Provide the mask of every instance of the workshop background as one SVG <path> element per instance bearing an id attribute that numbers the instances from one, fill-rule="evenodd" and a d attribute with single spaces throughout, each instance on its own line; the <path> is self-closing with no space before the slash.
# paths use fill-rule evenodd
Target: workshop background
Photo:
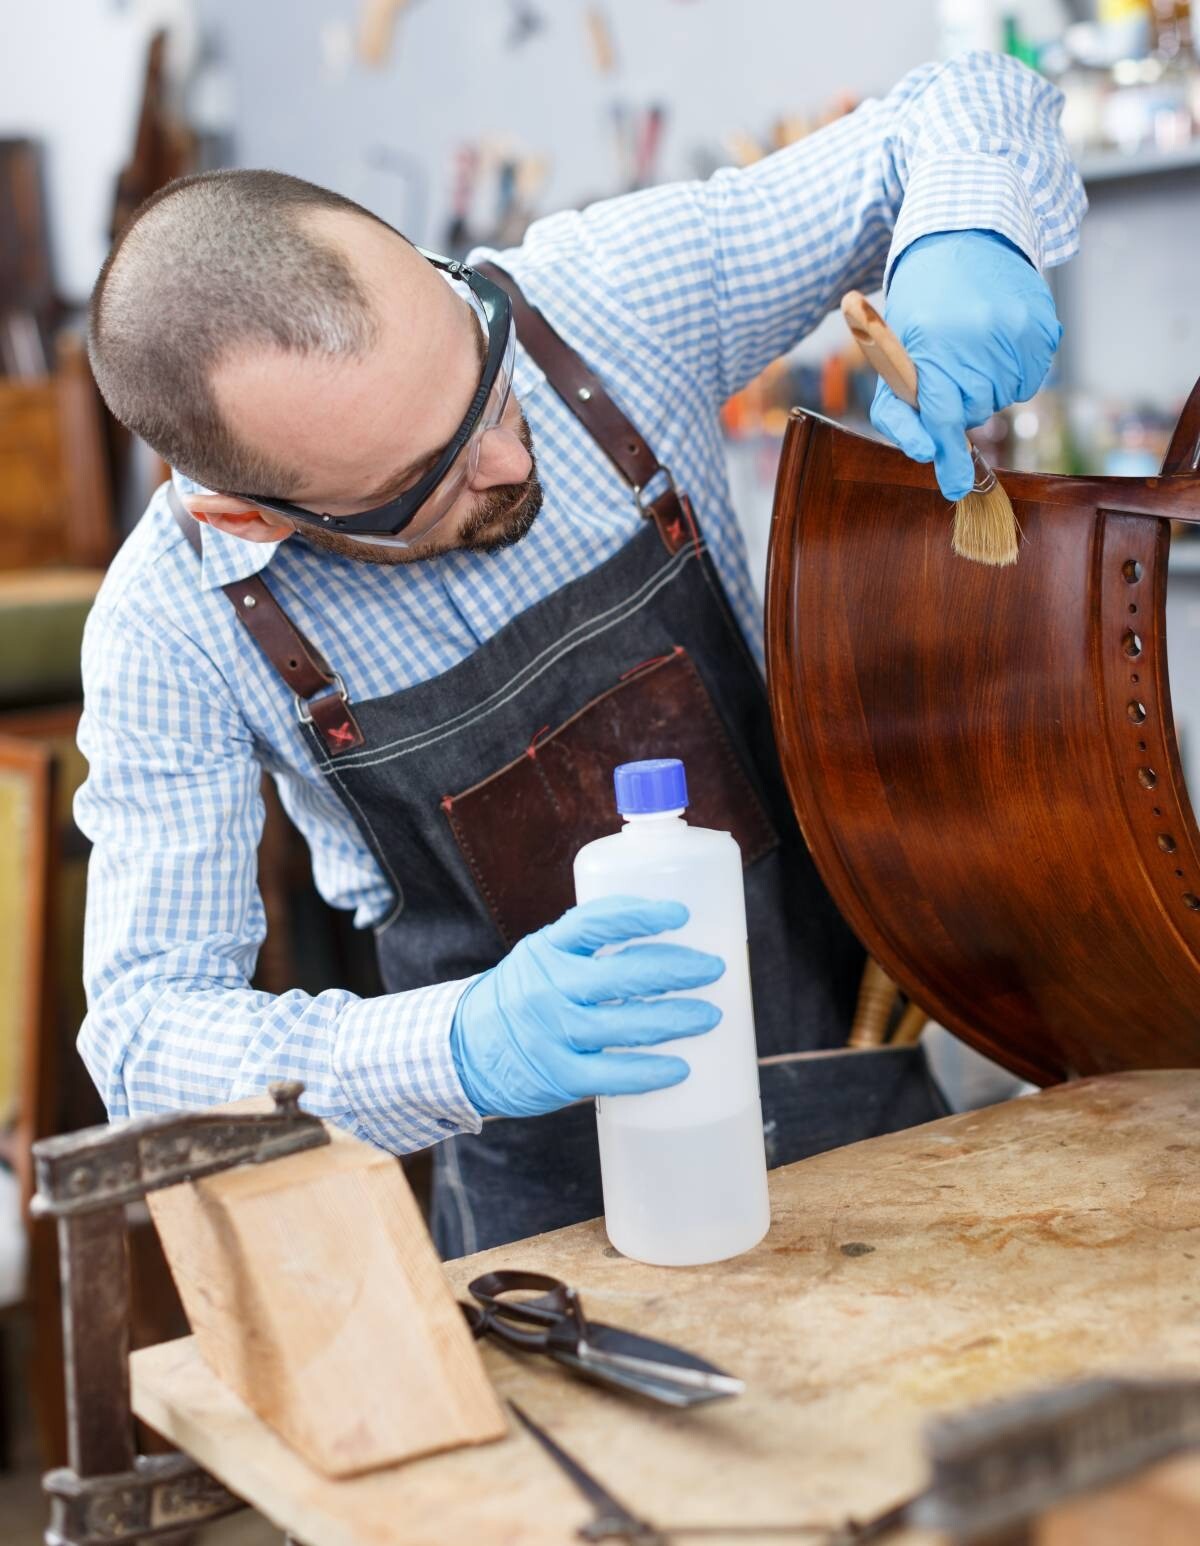
<path id="1" fill-rule="evenodd" d="M 330 186 L 369 206 L 421 244 L 460 256 L 477 242 L 511 244 L 539 214 L 761 157 L 889 87 L 911 66 L 976 45 L 1012 52 L 1060 83 L 1067 97 L 1065 123 L 1092 201 L 1081 255 L 1052 276 L 1066 335 L 1050 381 L 1035 399 L 985 426 L 980 436 L 996 465 L 1054 472 L 1155 473 L 1179 407 L 1200 370 L 1193 255 L 1200 249 L 1200 77 L 1187 0 L 810 0 L 408 0 L 0 0 L 0 1157 L 0 1344 L 8 1399 L 0 1404 L 0 1541 L 37 1541 L 44 1517 L 35 1476 L 62 1456 L 61 1360 L 53 1237 L 28 1221 L 30 1143 L 103 1116 L 72 1048 L 83 1007 L 79 965 L 87 846 L 71 822 L 71 797 L 85 771 L 75 748 L 80 630 L 106 564 L 164 473 L 160 463 L 109 420 L 91 383 L 81 342 L 83 307 L 113 233 L 138 203 L 175 174 L 217 165 L 272 166 Z M 772 490 L 787 408 L 796 402 L 863 425 L 874 384 L 834 319 L 726 407 L 729 465 L 756 575 L 764 573 Z M 261 872 L 270 930 L 256 982 L 267 988 L 375 987 L 369 950 L 311 891 L 304 852 L 269 793 Z M 1200 544 L 1183 536 L 1173 546 L 1167 623 L 1174 708 L 1191 788 L 1200 786 Z M 174 1332 L 176 1311 L 144 1221 L 134 1227 L 140 1341 Z M 1015 1087 L 942 1036 L 936 1060 L 959 1106 L 1003 1097 Z"/>

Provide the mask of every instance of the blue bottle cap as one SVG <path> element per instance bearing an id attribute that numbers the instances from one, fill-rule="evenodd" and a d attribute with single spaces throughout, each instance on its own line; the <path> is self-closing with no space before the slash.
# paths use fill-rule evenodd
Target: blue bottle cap
<path id="1" fill-rule="evenodd" d="M 686 807 L 688 801 L 685 771 L 682 761 L 676 758 L 660 758 L 620 764 L 613 773 L 617 808 L 622 815 L 645 814 L 676 810 Z"/>

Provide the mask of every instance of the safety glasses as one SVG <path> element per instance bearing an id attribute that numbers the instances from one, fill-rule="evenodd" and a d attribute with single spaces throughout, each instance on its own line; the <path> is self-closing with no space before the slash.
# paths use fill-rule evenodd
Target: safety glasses
<path id="1" fill-rule="evenodd" d="M 455 282 L 461 282 L 487 336 L 486 358 L 480 383 L 461 425 L 429 471 L 397 498 L 362 512 L 340 516 L 309 509 L 286 500 L 238 493 L 232 496 L 285 517 L 302 527 L 319 528 L 374 546 L 405 548 L 425 539 L 455 503 L 464 485 L 477 471 L 481 443 L 485 435 L 500 424 L 510 396 L 516 345 L 511 305 L 505 292 L 483 275 L 465 265 L 418 248 L 420 255 Z"/>

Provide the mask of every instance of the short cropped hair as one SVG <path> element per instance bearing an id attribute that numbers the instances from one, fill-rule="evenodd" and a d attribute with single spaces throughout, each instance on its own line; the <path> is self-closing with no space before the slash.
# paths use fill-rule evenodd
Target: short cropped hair
<path id="1" fill-rule="evenodd" d="M 224 492 L 287 496 L 298 488 L 298 470 L 281 467 L 242 440 L 220 412 L 211 387 L 211 372 L 224 355 L 256 343 L 300 354 L 353 357 L 366 351 L 377 334 L 377 322 L 368 298 L 344 256 L 307 227 L 303 216 L 314 210 L 344 211 L 378 219 L 351 200 L 287 174 L 262 170 L 220 170 L 179 178 L 142 203 L 118 238 L 99 275 L 89 306 L 88 354 L 98 386 L 113 415 L 175 467 L 204 486 Z"/>

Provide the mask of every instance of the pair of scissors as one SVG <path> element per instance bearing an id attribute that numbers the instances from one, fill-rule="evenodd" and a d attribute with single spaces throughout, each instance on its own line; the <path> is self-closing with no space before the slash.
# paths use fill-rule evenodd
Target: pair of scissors
<path id="1" fill-rule="evenodd" d="M 461 1306 L 476 1339 L 487 1335 L 509 1348 L 545 1354 L 584 1378 L 679 1409 L 741 1394 L 745 1384 L 700 1357 L 664 1342 L 586 1319 L 578 1291 L 552 1276 L 528 1271 L 502 1270 L 484 1274 L 468 1284 L 475 1303 Z M 533 1298 L 511 1297 L 532 1290 L 538 1294 Z"/>

